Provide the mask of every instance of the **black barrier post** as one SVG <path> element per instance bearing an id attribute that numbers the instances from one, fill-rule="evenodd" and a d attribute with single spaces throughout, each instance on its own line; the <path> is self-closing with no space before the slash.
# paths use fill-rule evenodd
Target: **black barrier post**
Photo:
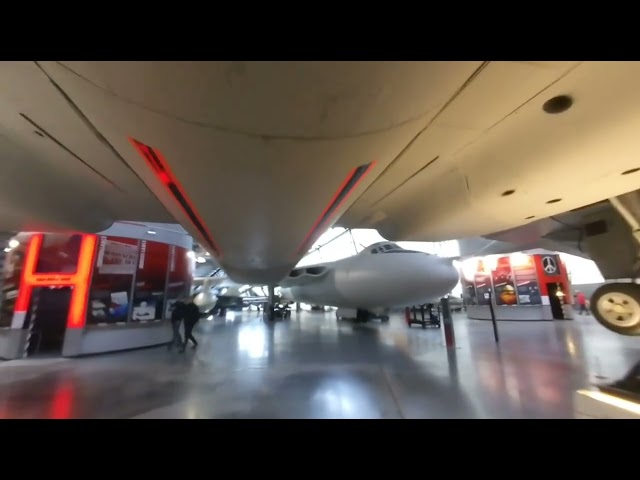
<path id="1" fill-rule="evenodd" d="M 489 305 L 494 334 L 495 342 L 499 344 L 499 337 L 497 325 L 494 308 L 493 307 L 493 297 L 491 293 L 488 293 L 489 297 Z"/>

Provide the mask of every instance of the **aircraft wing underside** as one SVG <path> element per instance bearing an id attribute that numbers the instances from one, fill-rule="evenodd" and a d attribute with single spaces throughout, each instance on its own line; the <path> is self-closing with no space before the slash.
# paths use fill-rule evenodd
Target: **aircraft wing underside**
<path id="1" fill-rule="evenodd" d="M 218 262 L 234 280 L 243 283 L 312 282 L 328 272 L 303 272 L 296 278 L 286 277 L 323 232 L 332 226 L 377 229 L 384 238 L 394 241 L 440 241 L 502 232 L 637 189 L 640 185 L 636 171 L 640 154 L 637 133 L 640 129 L 640 62 L 529 62 L 479 61 L 457 62 L 166 62 L 10 61 L 0 63 L 0 153 L 6 175 L 0 177 L 0 231 L 68 229 L 97 232 L 120 220 L 181 224 Z"/>

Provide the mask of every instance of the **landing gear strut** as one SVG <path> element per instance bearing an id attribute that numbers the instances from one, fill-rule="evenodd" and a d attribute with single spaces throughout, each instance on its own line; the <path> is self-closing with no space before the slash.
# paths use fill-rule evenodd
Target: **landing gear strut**
<path id="1" fill-rule="evenodd" d="M 605 279 L 640 279 L 640 190 L 636 190 L 608 200 L 618 215 L 607 215 L 603 213 L 589 217 L 590 223 L 585 226 L 585 232 L 589 226 L 591 232 L 586 238 L 587 250 L 602 272 Z M 606 283 L 595 290 L 591 297 L 590 304 L 591 312 L 599 323 L 606 328 L 621 335 L 634 336 L 640 335 L 640 284 L 628 282 Z"/>
<path id="2" fill-rule="evenodd" d="M 634 336 L 640 335 L 640 285 L 633 283 L 607 283 L 596 289 L 591 298 L 591 309 L 594 316 L 599 323 L 606 328 L 621 335 Z"/>
<path id="3" fill-rule="evenodd" d="M 265 319 L 271 322 L 275 320 L 275 286 L 268 286 L 268 290 L 269 296 L 268 302 L 265 306 L 264 311 Z"/>

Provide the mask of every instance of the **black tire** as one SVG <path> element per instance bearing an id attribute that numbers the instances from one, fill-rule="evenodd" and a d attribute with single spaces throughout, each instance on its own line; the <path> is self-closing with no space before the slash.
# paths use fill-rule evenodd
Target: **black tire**
<path id="1" fill-rule="evenodd" d="M 388 322 L 389 320 L 389 316 L 385 315 L 384 315 L 380 317 L 380 320 L 383 322 Z"/>
<path id="2" fill-rule="evenodd" d="M 609 283 L 601 286 L 592 294 L 590 308 L 593 315 L 600 324 L 609 330 L 621 335 L 630 336 L 636 336 L 640 335 L 640 285 L 633 283 Z M 611 309 L 615 307 L 619 307 L 621 311 L 617 313 Z"/>

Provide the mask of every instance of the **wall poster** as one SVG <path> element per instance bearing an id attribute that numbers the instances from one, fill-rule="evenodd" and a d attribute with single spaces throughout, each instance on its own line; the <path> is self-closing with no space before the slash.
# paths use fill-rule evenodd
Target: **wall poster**
<path id="1" fill-rule="evenodd" d="M 116 274 L 131 275 L 135 272 L 138 253 L 138 242 L 133 243 L 128 239 L 124 239 L 102 236 L 100 239 L 99 250 L 96 265 L 100 274 Z"/>
<path id="2" fill-rule="evenodd" d="M 518 304 L 517 296 L 511 268 L 510 257 L 506 256 L 497 258 L 496 266 L 494 270 L 492 270 L 492 278 L 496 305 L 505 305 L 510 306 Z"/>
<path id="3" fill-rule="evenodd" d="M 137 265 L 139 240 L 130 238 L 101 236 L 99 242 L 98 252 L 89 294 L 87 321 L 87 325 L 120 323 L 127 322 L 131 304 L 131 294 L 134 275 Z"/>
<path id="4" fill-rule="evenodd" d="M 477 270 L 474 276 L 474 281 L 476 289 L 477 299 L 477 305 L 489 305 L 491 301 L 492 288 L 491 277 L 487 272 L 484 260 L 479 260 Z"/>
<path id="5" fill-rule="evenodd" d="M 141 321 L 158 320 L 163 318 L 163 310 L 170 245 L 163 243 L 143 240 L 141 243 L 133 299 L 132 321 Z"/>
<path id="6" fill-rule="evenodd" d="M 535 263 L 535 258 L 531 255 L 523 255 L 517 257 L 518 261 L 512 263 L 518 297 L 520 305 L 542 305 L 542 300 L 537 277 L 537 273 Z"/>

